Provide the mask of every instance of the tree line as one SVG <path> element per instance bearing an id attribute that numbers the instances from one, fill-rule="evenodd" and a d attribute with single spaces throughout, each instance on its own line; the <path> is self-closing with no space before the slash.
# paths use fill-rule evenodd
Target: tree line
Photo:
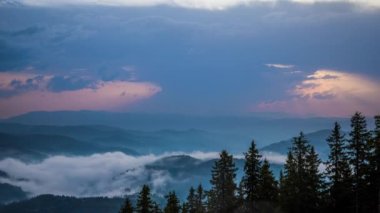
<path id="1" fill-rule="evenodd" d="M 127 197 L 121 209 L 121 213 L 208 213 L 229 213 L 234 212 L 239 213 L 262 212 L 307 213 L 329 212 L 366 213 L 380 213 L 380 116 L 375 116 L 375 127 L 372 131 L 368 130 L 366 119 L 360 112 L 356 112 L 351 118 L 351 130 L 347 136 L 342 131 L 339 123 L 335 123 L 330 135 L 326 140 L 330 149 L 328 160 L 323 162 L 302 132 L 298 136 L 293 138 L 292 145 L 289 149 L 283 169 L 278 180 L 274 177 L 268 161 L 261 156 L 253 140 L 248 150 L 245 154 L 244 174 L 238 185 L 236 179 L 237 169 L 232 155 L 225 150 L 220 153 L 220 158 L 214 162 L 211 173 L 211 188 L 205 192 L 201 184 L 195 188 L 191 187 L 185 202 L 181 203 L 173 190 L 166 197 L 166 204 L 163 209 L 152 200 L 149 186 L 144 185 L 139 194 L 135 208 Z"/>

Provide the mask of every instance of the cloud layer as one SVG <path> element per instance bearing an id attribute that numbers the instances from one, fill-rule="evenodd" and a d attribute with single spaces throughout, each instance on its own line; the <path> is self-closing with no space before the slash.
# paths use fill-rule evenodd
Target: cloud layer
<path id="1" fill-rule="evenodd" d="M 263 102 L 256 107 L 256 110 L 269 111 L 281 111 L 295 114 L 306 115 L 341 116 L 348 116 L 357 111 L 365 112 L 369 115 L 374 115 L 379 113 L 380 107 L 380 83 L 374 79 L 367 78 L 358 74 L 353 74 L 346 72 L 330 70 L 318 70 L 308 76 L 291 90 L 289 92 L 292 97 L 288 100 L 275 101 L 271 102 Z"/>
<path id="2" fill-rule="evenodd" d="M 35 6 L 56 6 L 79 5 L 91 5 L 114 6 L 141 7 L 152 6 L 164 5 L 181 7 L 195 9 L 218 10 L 222 10 L 227 9 L 233 7 L 245 5 L 245 6 L 250 5 L 257 3 L 269 3 L 274 4 L 281 1 L 279 0 L 99 0 L 57 0 L 53 1 L 47 0 L 16 0 L 16 2 L 26 5 Z M 286 0 L 289 2 L 308 4 L 318 3 L 335 2 L 353 3 L 367 7 L 376 7 L 380 6 L 379 1 L 375 0 Z"/>
<path id="3" fill-rule="evenodd" d="M 180 180 L 174 180 L 167 170 L 161 170 L 147 169 L 145 166 L 162 158 L 180 154 L 178 153 L 168 153 L 161 155 L 130 156 L 120 152 L 114 152 L 110 153 L 96 154 L 89 156 L 53 156 L 37 163 L 27 163 L 14 159 L 7 159 L 0 161 L 0 170 L 4 171 L 8 174 L 9 178 L 0 177 L 0 182 L 7 183 L 21 187 L 25 191 L 33 195 L 43 194 L 47 193 L 61 195 L 82 196 L 121 196 L 127 194 L 133 194 L 137 192 L 142 184 L 146 183 L 152 186 L 154 192 L 162 192 L 168 184 Z M 220 155 L 216 152 L 204 153 L 206 152 L 194 152 L 186 154 L 192 157 L 202 160 L 217 159 Z M 262 155 L 272 163 L 284 163 L 285 157 L 279 154 L 266 152 Z"/>
<path id="4" fill-rule="evenodd" d="M 128 109 L 129 105 L 150 97 L 161 91 L 161 87 L 149 82 L 142 82 L 115 80 L 113 81 L 83 81 L 70 83 L 70 77 L 60 77 L 49 75 L 39 75 L 28 73 L 6 73 L 0 73 L 0 94 L 4 94 L 2 98 L 0 95 L 0 116 L 9 116 L 32 111 L 76 110 L 81 110 L 85 109 L 92 110 L 116 110 L 123 111 Z M 58 78 L 58 83 L 64 81 L 65 88 L 60 87 L 56 82 Z"/>

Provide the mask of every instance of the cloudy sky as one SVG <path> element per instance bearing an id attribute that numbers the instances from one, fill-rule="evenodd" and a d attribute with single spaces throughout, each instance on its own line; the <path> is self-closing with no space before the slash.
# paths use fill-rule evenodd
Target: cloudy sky
<path id="1" fill-rule="evenodd" d="M 97 110 L 131 112 L 196 114 L 245 114 L 264 112 L 279 112 L 301 116 L 347 116 L 358 110 L 372 116 L 380 111 L 380 0 L 349 0 L 345 1 L 319 0 L 128 0 L 0 0 L 0 117 L 3 118 L 32 111 L 79 110 Z"/>

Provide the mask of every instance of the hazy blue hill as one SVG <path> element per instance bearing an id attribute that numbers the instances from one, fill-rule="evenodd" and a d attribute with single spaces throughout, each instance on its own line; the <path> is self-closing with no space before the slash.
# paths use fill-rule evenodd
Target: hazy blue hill
<path id="1" fill-rule="evenodd" d="M 102 146 L 82 141 L 77 140 L 66 136 L 58 135 L 32 134 L 24 134 L 16 135 L 4 133 L 0 133 L 0 158 L 12 157 L 21 159 L 26 160 L 37 159 L 41 159 L 51 155 L 63 154 L 68 155 L 86 155 L 100 152 L 115 151 L 123 151 L 128 154 L 137 154 L 133 150 L 120 148 L 118 149 L 110 147 Z"/>
<path id="2" fill-rule="evenodd" d="M 327 143 L 326 141 L 327 137 L 331 134 L 331 130 L 321 130 L 319 131 L 306 134 L 305 135 L 305 136 L 314 147 L 322 159 L 326 159 L 329 152 L 329 148 Z M 289 140 L 285 140 L 275 143 L 271 144 L 262 148 L 261 151 L 271 151 L 276 152 L 282 154 L 287 154 L 288 151 L 292 144 L 292 139 L 287 139 Z"/>
<path id="3" fill-rule="evenodd" d="M 146 131 L 128 130 L 120 128 L 101 125 L 58 126 L 40 125 L 30 125 L 11 123 L 0 123 L 0 132 L 18 135 L 39 135 L 48 137 L 52 135 L 59 136 L 69 137 L 89 146 L 88 151 L 92 151 L 91 147 L 102 147 L 107 150 L 122 151 L 135 154 L 132 150 L 142 154 L 151 153 L 160 153 L 174 151 L 196 151 L 200 150 L 205 151 L 218 151 L 223 148 L 228 149 L 234 152 L 244 150 L 249 140 L 238 140 L 232 135 L 195 129 L 181 130 L 169 130 L 169 129 L 154 131 Z M 34 139 L 30 141 L 34 144 Z M 235 143 L 239 141 L 242 143 Z"/>
<path id="4" fill-rule="evenodd" d="M 29 125 L 13 123 L 0 123 L 0 132 L 4 132 L 12 134 L 35 134 L 58 135 L 62 135 L 70 137 L 81 140 L 91 140 L 95 138 L 109 136 L 109 135 L 125 133 L 127 131 L 119 128 L 100 125 L 87 125 L 65 126 L 39 125 Z"/>
<path id="5" fill-rule="evenodd" d="M 27 194 L 19 187 L 15 186 L 5 183 L 0 183 L 0 204 L 12 202 L 14 201 L 23 200 L 27 198 Z"/>
<path id="6" fill-rule="evenodd" d="M 333 122 L 337 121 L 342 124 L 343 129 L 349 129 L 349 119 L 343 118 L 294 118 L 279 116 L 258 116 L 256 113 L 251 116 L 199 116 L 187 115 L 165 114 L 124 113 L 119 113 L 96 111 L 57 111 L 55 112 L 32 112 L 9 118 L 3 121 L 7 123 L 19 123 L 33 125 L 58 125 L 62 126 L 69 125 L 101 125 L 119 127 L 126 129 L 146 131 L 155 131 L 163 129 L 181 130 L 185 130 L 194 128 L 209 131 L 217 131 L 226 134 L 230 134 L 234 135 L 234 142 L 243 142 L 255 138 L 258 144 L 262 146 L 277 141 L 294 136 L 298 131 L 311 132 L 323 129 L 332 128 Z"/>
<path id="7" fill-rule="evenodd" d="M 102 197 L 86 198 L 79 198 L 63 196 L 45 195 L 41 195 L 34 198 L 27 200 L 14 203 L 0 207 L 0 212 L 7 213 L 33 213 L 37 212 L 52 213 L 97 213 L 114 212 L 118 212 L 122 204 L 123 200 L 122 198 L 106 198 Z"/>

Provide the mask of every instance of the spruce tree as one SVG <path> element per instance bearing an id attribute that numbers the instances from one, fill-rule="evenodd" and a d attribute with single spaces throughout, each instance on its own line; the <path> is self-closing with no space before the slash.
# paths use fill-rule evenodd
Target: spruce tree
<path id="1" fill-rule="evenodd" d="M 187 197 L 187 203 L 186 201 L 188 212 L 191 213 L 195 213 L 196 204 L 195 189 L 192 187 L 190 187 L 189 193 Z"/>
<path id="2" fill-rule="evenodd" d="M 152 211 L 150 212 L 155 213 L 162 213 L 162 211 L 158 203 L 154 201 L 152 203 Z"/>
<path id="3" fill-rule="evenodd" d="M 321 161 L 318 156 L 318 155 L 315 151 L 313 146 L 311 146 L 309 153 L 307 156 L 306 160 L 307 164 L 306 171 L 307 175 L 305 179 L 306 179 L 306 191 L 307 197 L 306 202 L 307 206 L 306 207 L 310 213 L 315 212 L 320 212 L 325 206 L 325 202 L 324 204 L 325 199 L 324 194 L 325 196 L 325 186 L 322 173 L 319 171 L 319 167 L 321 163 Z"/>
<path id="4" fill-rule="evenodd" d="M 188 203 L 186 202 L 185 201 L 182 205 L 181 209 L 181 213 L 190 213 Z"/>
<path id="5" fill-rule="evenodd" d="M 287 155 L 287 157 L 286 161 L 284 165 L 284 172 L 281 171 L 280 176 L 280 205 L 284 212 L 291 213 L 298 213 L 299 211 L 297 210 L 299 203 L 298 199 L 299 195 L 298 178 L 296 161 L 295 160 L 292 152 L 290 150 Z"/>
<path id="6" fill-rule="evenodd" d="M 201 184 L 199 184 L 196 191 L 195 196 L 195 205 L 194 212 L 197 213 L 205 213 L 206 211 L 204 203 L 205 195 L 205 193 Z"/>
<path id="7" fill-rule="evenodd" d="M 129 198 L 127 197 L 125 200 L 125 201 L 122 207 L 119 212 L 122 213 L 133 213 L 134 210 L 131 202 Z"/>
<path id="8" fill-rule="evenodd" d="M 374 198 L 375 196 L 375 206 L 376 204 L 378 205 L 373 208 L 378 210 L 376 211 L 379 213 L 380 213 L 380 115 L 378 115 L 374 117 L 375 121 L 374 138 L 373 140 L 374 142 L 374 158 L 375 170 L 374 174 L 375 185 L 374 187 L 376 188 Z"/>
<path id="9" fill-rule="evenodd" d="M 257 201 L 258 197 L 258 193 L 260 180 L 261 160 L 261 156 L 258 151 L 256 147 L 256 145 L 254 141 L 252 141 L 247 153 L 244 154 L 245 156 L 244 175 L 242 179 L 242 188 L 245 199 L 245 203 L 246 207 L 249 211 L 253 211 L 255 207 L 254 206 L 254 202 Z"/>
<path id="10" fill-rule="evenodd" d="M 316 212 L 322 204 L 321 200 L 323 196 L 323 191 L 322 176 L 319 172 L 318 167 L 320 163 L 318 156 L 315 152 L 313 147 L 311 147 L 301 131 L 300 136 L 293 139 L 293 145 L 289 152 L 284 168 L 284 173 L 280 180 L 280 202 L 283 210 L 290 213 Z"/>
<path id="11" fill-rule="evenodd" d="M 179 213 L 180 211 L 180 202 L 176 195 L 174 191 L 172 192 L 168 192 L 170 193 L 166 196 L 167 202 L 167 203 L 164 209 L 164 213 Z"/>
<path id="12" fill-rule="evenodd" d="M 268 161 L 265 159 L 262 166 L 260 170 L 260 177 L 257 195 L 258 193 L 258 200 L 267 201 L 273 203 L 273 204 L 277 202 L 278 198 L 278 185 L 272 172 L 270 169 L 270 165 Z"/>
<path id="13" fill-rule="evenodd" d="M 139 213 L 151 213 L 153 208 L 153 203 L 151 199 L 150 189 L 148 185 L 143 185 L 143 186 L 138 196 L 136 207 L 136 212 Z"/>
<path id="14" fill-rule="evenodd" d="M 326 175 L 329 180 L 330 189 L 329 187 L 330 200 L 329 200 L 332 210 L 340 212 L 345 211 L 350 207 L 351 183 L 351 170 L 349 166 L 349 159 L 347 155 L 345 139 L 344 135 L 341 131 L 341 127 L 338 122 L 334 122 L 334 127 L 330 135 L 326 140 L 329 146 L 330 151 L 326 165 Z"/>
<path id="15" fill-rule="evenodd" d="M 349 151 L 350 163 L 353 168 L 353 180 L 354 202 L 354 208 L 356 213 L 363 212 L 366 206 L 364 203 L 366 202 L 365 194 L 367 182 L 368 181 L 369 169 L 370 148 L 369 145 L 369 132 L 367 129 L 366 119 L 360 112 L 356 112 L 351 119 L 351 129 L 349 143 L 348 147 Z"/>
<path id="16" fill-rule="evenodd" d="M 233 160 L 233 156 L 229 155 L 227 151 L 223 150 L 220 154 L 220 158 L 215 163 L 212 169 L 212 176 L 210 182 L 212 186 L 211 190 L 208 193 L 208 211 L 214 213 L 228 213 L 233 212 L 236 206 L 236 199 L 235 195 L 236 189 L 235 179 L 236 175 L 236 168 Z"/>

